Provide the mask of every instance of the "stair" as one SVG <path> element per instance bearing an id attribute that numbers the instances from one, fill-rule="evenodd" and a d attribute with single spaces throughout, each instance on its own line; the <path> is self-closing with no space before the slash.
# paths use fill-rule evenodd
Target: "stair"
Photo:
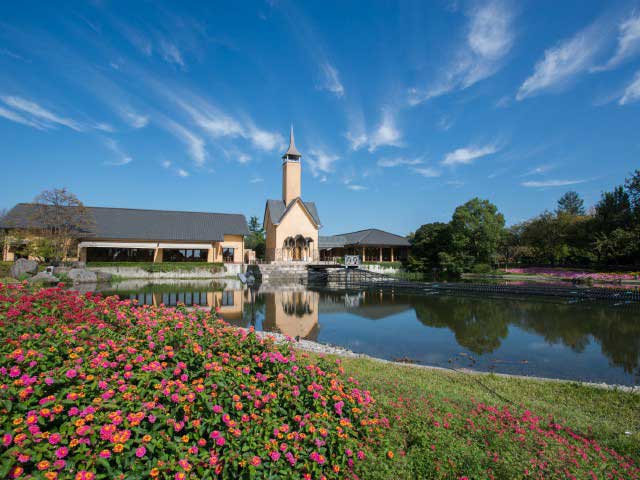
<path id="1" fill-rule="evenodd" d="M 252 274 L 258 282 L 267 283 L 275 283 L 306 282 L 308 276 L 307 263 L 296 263 L 288 262 L 286 263 L 279 263 L 252 265 L 248 267 L 247 272 Z"/>

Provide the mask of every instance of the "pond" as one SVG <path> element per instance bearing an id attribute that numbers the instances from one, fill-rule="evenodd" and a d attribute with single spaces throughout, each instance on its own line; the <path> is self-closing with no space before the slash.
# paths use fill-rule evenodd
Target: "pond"
<path id="1" fill-rule="evenodd" d="M 136 298 L 140 303 L 174 305 L 178 303 L 218 308 L 222 317 L 231 324 L 263 330 L 345 347 L 356 352 L 387 359 L 409 361 L 427 365 L 596 382 L 630 385 L 640 385 L 640 307 L 566 303 L 535 298 L 487 298 L 441 295 L 411 295 L 373 291 L 345 292 L 306 288 L 300 285 L 261 288 L 253 292 L 236 282 L 223 284 L 201 283 L 176 283 L 160 285 L 131 284 L 112 286 L 103 293 L 118 294 L 124 298 Z"/>

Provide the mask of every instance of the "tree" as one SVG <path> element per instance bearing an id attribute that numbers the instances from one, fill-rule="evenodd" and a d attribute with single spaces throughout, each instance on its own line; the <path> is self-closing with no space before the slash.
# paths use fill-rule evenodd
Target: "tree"
<path id="1" fill-rule="evenodd" d="M 450 224 L 452 240 L 453 254 L 463 270 L 467 270 L 477 263 L 494 264 L 504 231 L 505 222 L 504 217 L 498 210 L 496 206 L 487 200 L 475 198 L 456 208 Z"/>
<path id="2" fill-rule="evenodd" d="M 34 199 L 34 208 L 29 223 L 39 234 L 41 238 L 34 243 L 34 248 L 39 248 L 41 254 L 37 256 L 42 259 L 57 264 L 67 257 L 68 253 L 79 236 L 90 233 L 94 225 L 93 217 L 90 212 L 74 194 L 64 189 L 45 190 Z"/>
<path id="3" fill-rule="evenodd" d="M 556 212 L 559 214 L 566 214 L 576 216 L 583 216 L 585 213 L 584 202 L 577 192 L 573 191 L 568 191 L 558 200 L 557 204 L 557 208 Z"/>
<path id="4" fill-rule="evenodd" d="M 451 247 L 451 231 L 448 223 L 437 222 L 422 225 L 416 232 L 409 236 L 409 240 L 411 244 L 411 256 L 409 260 L 409 266 L 411 270 L 425 272 L 429 272 L 434 268 L 440 267 L 440 253 L 450 251 Z"/>
<path id="5" fill-rule="evenodd" d="M 263 258 L 266 250 L 265 237 L 264 229 L 257 216 L 251 216 L 249 222 L 248 226 L 250 233 L 245 242 L 247 248 L 254 250 L 257 258 Z"/>
<path id="6" fill-rule="evenodd" d="M 595 215 L 599 230 L 607 234 L 618 228 L 626 228 L 630 227 L 632 215 L 630 199 L 629 195 L 622 186 L 618 186 L 611 192 L 603 192 L 600 200 L 596 205 L 596 210 Z"/>
<path id="7" fill-rule="evenodd" d="M 636 224 L 640 224 L 640 170 L 636 169 L 625 181 L 625 188 L 630 200 L 633 211 L 634 219 Z"/>

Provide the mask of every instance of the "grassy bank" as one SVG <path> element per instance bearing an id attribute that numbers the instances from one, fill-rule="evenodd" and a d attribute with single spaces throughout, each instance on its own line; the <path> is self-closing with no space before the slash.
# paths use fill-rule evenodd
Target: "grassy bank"
<path id="1" fill-rule="evenodd" d="M 525 469 L 534 478 L 577 478 L 553 471 L 562 469 L 562 462 L 585 462 L 580 453 L 570 454 L 554 443 L 553 434 L 557 432 L 574 432 L 596 449 L 611 449 L 640 461 L 640 394 L 601 389 L 563 382 L 549 382 L 487 375 L 480 376 L 391 364 L 364 359 L 342 359 L 345 374 L 357 378 L 369 389 L 384 414 L 395 420 L 391 424 L 391 434 L 400 453 L 395 457 L 397 478 L 479 478 L 526 478 Z M 540 419 L 535 431 L 526 420 L 528 410 Z M 477 407 L 482 404 L 496 408 L 496 412 Z M 540 462 L 547 462 L 548 470 L 540 470 Z M 377 478 L 374 466 L 367 478 Z M 525 428 L 525 433 L 520 435 L 518 428 Z M 509 419 L 518 418 L 515 426 Z"/>
<path id="2" fill-rule="evenodd" d="M 224 263 L 190 262 L 168 262 L 164 263 L 136 262 L 87 262 L 87 268 L 101 267 L 118 268 L 138 268 L 150 273 L 159 272 L 174 272 L 191 271 L 201 269 L 206 269 L 214 273 L 220 272 L 224 270 Z"/>

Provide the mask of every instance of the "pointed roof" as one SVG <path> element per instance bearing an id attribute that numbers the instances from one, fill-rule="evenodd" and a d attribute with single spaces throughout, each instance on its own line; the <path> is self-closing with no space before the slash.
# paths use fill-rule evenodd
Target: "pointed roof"
<path id="1" fill-rule="evenodd" d="M 283 158 L 288 157 L 286 156 L 301 157 L 302 155 L 297 149 L 295 145 L 293 127 L 291 124 L 290 135 L 290 141 L 288 149 L 283 156 Z"/>

